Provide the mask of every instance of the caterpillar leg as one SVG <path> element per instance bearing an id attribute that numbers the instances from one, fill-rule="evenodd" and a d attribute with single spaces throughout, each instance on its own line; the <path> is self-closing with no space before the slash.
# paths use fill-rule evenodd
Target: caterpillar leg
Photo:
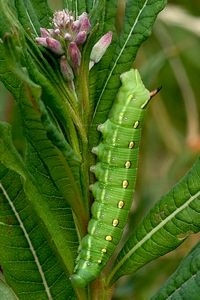
<path id="1" fill-rule="evenodd" d="M 136 178 L 139 147 L 141 135 L 141 130 L 146 107 L 152 97 L 158 93 L 159 89 L 155 90 L 150 93 L 144 86 L 138 71 L 133 69 L 124 73 L 120 76 L 122 83 L 109 115 L 109 119 L 105 123 L 98 126 L 98 130 L 102 132 L 102 141 L 97 147 L 93 147 L 92 152 L 97 155 L 98 163 L 89 170 L 95 173 L 97 181 L 91 188 L 95 200 L 91 208 L 92 217 L 88 225 L 88 234 L 81 240 L 80 251 L 77 260 L 77 264 L 71 279 L 74 285 L 81 287 L 85 286 L 90 282 L 98 277 L 119 243 L 125 226 L 127 221 L 133 198 Z"/>

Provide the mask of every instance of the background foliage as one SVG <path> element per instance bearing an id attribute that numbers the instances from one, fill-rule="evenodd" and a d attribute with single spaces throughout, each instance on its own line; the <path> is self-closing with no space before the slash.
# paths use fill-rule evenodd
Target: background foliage
<path id="1" fill-rule="evenodd" d="M 200 107 L 199 102 L 200 94 L 198 81 L 200 69 L 199 55 L 200 50 L 198 25 L 200 27 L 200 5 L 198 0 L 188 1 L 174 1 L 169 1 L 168 6 L 155 22 L 153 34 L 143 45 L 139 52 L 134 66 L 140 69 L 146 86 L 152 89 L 162 84 L 162 90 L 156 99 L 152 101 L 145 125 L 140 164 L 137 187 L 136 202 L 133 208 L 129 226 L 133 227 L 159 197 L 171 188 L 174 183 L 178 181 L 194 162 L 200 150 L 200 142 L 199 119 Z M 135 299 L 140 300 L 149 298 L 175 269 L 180 260 L 196 242 L 200 238 L 197 234 L 187 240 L 184 244 L 171 254 L 151 263 L 131 277 L 124 278 L 119 282 L 113 299 Z M 23 149 L 23 139 L 19 123 L 18 113 L 11 95 L 1 85 L 0 96 L 0 119 L 5 120 L 13 124 L 13 130 L 14 142 L 19 151 Z M 52 1 L 51 6 L 59 9 L 59 2 Z M 12 172 L 6 176 L 13 176 Z M 170 5 L 176 5 L 176 9 Z"/>

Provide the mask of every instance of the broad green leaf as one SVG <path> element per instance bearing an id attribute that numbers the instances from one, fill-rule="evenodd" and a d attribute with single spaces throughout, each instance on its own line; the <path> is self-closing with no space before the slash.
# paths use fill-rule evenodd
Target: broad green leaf
<path id="1" fill-rule="evenodd" d="M 44 58 L 34 40 L 28 37 L 26 43 L 23 34 L 24 33 L 18 21 L 13 15 L 9 7 L 4 7 L 2 3 L 2 8 L 5 13 L 1 18 L 2 22 L 0 32 L 3 42 L 0 46 L 0 52 L 3 59 L 0 63 L 1 68 L 1 72 L 0 76 L 5 85 L 11 93 L 15 92 L 14 96 L 18 99 L 15 89 L 15 83 L 20 75 L 21 81 L 27 80 L 28 72 L 30 79 L 42 87 L 42 99 L 47 107 L 49 106 L 56 119 L 60 122 L 70 144 L 76 153 L 76 154 L 80 156 L 79 140 L 82 139 L 85 143 L 87 139 L 85 131 L 80 119 L 77 101 L 72 93 L 67 89 L 59 70 L 59 63 L 52 57 Z"/>
<path id="2" fill-rule="evenodd" d="M 76 0 L 77 4 L 76 15 L 80 15 L 84 12 L 86 12 L 86 3 L 85 2 L 87 1 L 83 0 Z"/>
<path id="3" fill-rule="evenodd" d="M 32 144 L 35 140 L 36 147 L 44 148 L 44 145 L 42 145 L 42 140 L 48 144 L 53 150 L 55 154 L 61 162 L 60 163 L 62 169 L 68 169 L 68 174 L 71 178 L 72 182 L 73 176 L 66 161 L 59 152 L 52 144 L 47 138 L 47 133 L 41 122 L 42 113 L 39 109 L 38 105 L 41 92 L 39 87 L 35 85 L 27 78 L 27 73 L 22 74 L 22 70 L 14 69 L 14 65 L 10 66 L 10 62 L 5 60 L 5 62 L 2 61 L 2 70 L 5 70 L 1 77 L 4 81 L 5 84 L 15 97 L 18 101 L 23 120 L 25 124 L 26 132 L 27 137 L 32 134 L 33 140 L 30 136 Z M 76 189 L 76 183 L 73 188 L 69 190 L 70 194 Z M 9 71 L 9 66 L 14 73 L 11 74 Z M 69 160 L 72 163 L 73 156 L 72 154 Z M 47 154 L 43 148 L 44 155 L 45 158 Z M 76 191 L 76 195 L 74 198 L 78 200 L 78 196 Z M 40 133 L 40 135 L 36 135 L 37 129 Z M 66 193 L 67 185 L 65 187 L 65 197 L 67 194 Z M 39 138 L 40 143 L 36 142 Z M 76 176 L 78 178 L 79 176 L 79 172 Z M 62 189 L 64 185 L 60 185 Z M 56 165 L 56 162 L 54 157 L 54 161 Z M 3 48 L 2 51 L 6 51 Z M 22 83 L 26 81 L 28 83 Z M 51 126 L 47 126 L 48 128 Z"/>
<path id="4" fill-rule="evenodd" d="M 80 70 L 79 75 L 77 78 L 77 84 L 79 97 L 79 101 L 81 106 L 79 111 L 84 111 L 83 118 L 83 123 L 86 124 L 87 128 L 89 127 L 94 109 L 94 100 L 93 98 L 95 94 L 96 87 L 96 83 L 99 79 L 96 70 L 89 71 L 90 55 L 93 47 L 100 37 L 105 33 L 104 28 L 104 24 L 106 24 L 106 19 L 111 23 L 111 13 L 108 13 L 109 10 L 106 10 L 107 6 L 106 7 L 104 1 L 99 1 L 101 2 L 96 2 L 93 8 L 89 13 L 89 17 L 91 26 L 91 31 L 83 48 L 81 53 L 82 61 Z M 115 10 L 113 6 L 111 11 Z M 117 15 L 113 13 L 114 16 Z M 114 21 L 112 19 L 113 23 L 114 25 Z"/>
<path id="5" fill-rule="evenodd" d="M 35 13 L 31 3 L 29 0 L 24 1 L 22 0 L 16 0 L 15 3 L 16 10 L 18 15 L 18 19 L 22 26 L 25 31 L 27 30 L 30 33 L 35 35 L 39 32 L 40 24 L 40 23 L 36 14 Z"/>
<path id="6" fill-rule="evenodd" d="M 63 239 L 65 235 L 65 240 L 63 246 L 65 243 L 75 257 L 77 253 L 77 236 L 75 228 L 71 209 L 64 198 L 56 187 L 54 182 L 51 177 L 51 175 L 46 168 L 44 163 L 41 159 L 37 151 L 29 143 L 27 147 L 26 160 L 26 164 L 27 168 L 34 178 L 38 186 L 41 186 L 40 192 L 43 197 L 47 201 L 49 210 L 53 213 L 55 222 L 56 221 L 58 225 L 57 231 L 58 229 L 63 235 Z"/>
<path id="7" fill-rule="evenodd" d="M 179 246 L 191 233 L 197 233 L 200 229 L 200 220 L 199 216 L 200 206 L 200 157 L 191 169 L 169 193 L 162 197 L 160 201 L 150 211 L 125 244 L 118 256 L 117 261 L 109 277 L 110 284 L 114 282 L 121 276 L 135 272 L 137 270 L 152 260 L 157 258 L 165 254 Z"/>
<path id="8" fill-rule="evenodd" d="M 4 281 L 0 280 L 0 299 L 5 300 L 17 300 L 17 297 L 16 296 L 11 289 L 11 288 L 7 286 L 7 285 Z"/>
<path id="9" fill-rule="evenodd" d="M 29 203 L 43 226 L 48 238 L 52 240 L 52 244 L 70 274 L 73 270 L 73 264 L 76 254 L 75 254 L 77 239 L 76 232 L 71 210 L 63 200 L 62 196 L 56 189 L 52 189 L 52 185 L 50 181 L 47 183 L 43 180 L 37 180 L 37 176 L 32 176 L 27 170 L 21 158 L 16 151 L 12 143 L 10 133 L 10 127 L 5 123 L 0 123 L 0 161 L 8 168 L 19 174 L 22 180 L 26 196 Z M 42 190 L 43 185 L 48 184 L 51 189 L 51 193 L 46 195 Z M 63 213 L 66 219 L 63 217 Z"/>
<path id="10" fill-rule="evenodd" d="M 50 174 L 61 194 L 72 208 L 76 216 L 80 222 L 83 222 L 85 219 L 85 211 L 83 207 L 81 196 L 81 187 L 79 187 L 77 181 L 75 181 L 75 178 L 78 180 L 79 170 L 79 164 L 75 170 L 70 168 L 70 162 L 66 161 L 66 160 L 62 153 L 52 143 L 47 137 L 47 131 L 42 125 L 40 120 L 41 116 L 39 111 L 34 110 L 33 106 L 27 101 L 26 91 L 24 90 L 21 95 L 21 100 L 19 104 L 21 115 L 24 116 L 23 123 L 26 130 L 25 134 L 29 142 L 34 148 L 43 161 L 45 166 Z M 77 172 L 77 176 L 74 178 L 72 171 Z M 79 223 L 79 226 L 82 227 L 81 223 Z M 29 92 L 32 93 L 30 89 Z M 72 161 L 73 156 L 71 156 Z"/>
<path id="11" fill-rule="evenodd" d="M 50 18 L 52 15 L 52 13 L 49 7 L 48 2 L 47 0 L 42 0 L 44 1 L 38 0 L 30 0 L 30 1 L 39 21 L 40 25 L 40 27 L 49 27 Z M 24 0 L 24 4 L 25 3 L 28 1 Z M 30 4 L 29 6 L 31 7 Z"/>
<path id="12" fill-rule="evenodd" d="M 52 113 L 57 120 L 58 123 L 62 126 L 64 135 L 66 135 L 68 141 L 80 159 L 80 154 L 79 141 L 80 139 L 85 142 L 87 139 L 86 134 L 79 115 L 80 115 L 77 104 L 77 102 L 72 95 L 65 85 L 58 70 L 58 66 L 55 64 L 52 68 L 49 64 L 49 62 L 45 61 L 41 54 L 35 55 L 32 50 L 35 46 L 34 44 L 32 48 L 28 50 L 25 54 L 25 59 L 27 64 L 27 68 L 30 76 L 32 80 L 36 83 L 41 86 L 42 90 L 42 100 L 47 108 L 49 107 Z M 56 62 L 52 62 L 53 64 Z"/>
<path id="13" fill-rule="evenodd" d="M 99 135 L 96 131 L 97 125 L 104 122 L 107 117 L 112 104 L 115 98 L 118 89 L 120 85 L 120 80 L 119 75 L 131 67 L 139 47 L 144 40 L 150 35 L 154 21 L 158 13 L 164 8 L 166 1 L 164 0 L 143 0 L 137 1 L 131 0 L 126 2 L 126 8 L 125 13 L 124 26 L 119 36 L 109 48 L 107 52 L 99 64 L 98 69 L 98 73 L 99 77 L 97 82 L 95 98 L 96 100 L 96 106 L 90 132 L 90 142 L 91 146 L 97 144 Z M 109 67 L 107 63 L 107 56 L 113 57 Z"/>
<path id="14" fill-rule="evenodd" d="M 57 299 L 61 300 L 70 299 L 76 299 L 70 283 L 68 276 L 66 276 L 64 267 L 60 264 L 60 260 L 55 255 L 52 250 L 51 239 L 47 240 L 43 232 L 40 221 L 34 213 L 31 203 L 24 193 L 22 183 L 19 175 L 13 171 L 7 169 L 0 165 L 0 201 L 1 205 L 0 216 L 0 236 L 1 240 L 0 251 L 0 262 L 3 269 L 4 275 L 7 282 L 12 288 L 20 300 L 34 299 Z M 65 255 L 68 255 L 67 250 Z M 45 211 L 45 204 L 43 207 Z"/>
<path id="15" fill-rule="evenodd" d="M 95 6 L 96 2 L 95 0 L 85 0 L 87 9 L 87 12 L 90 12 L 94 6 Z M 101 2 L 103 2 L 102 0 Z"/>
<path id="16" fill-rule="evenodd" d="M 183 260 L 180 265 L 177 269 L 167 281 L 165 285 L 160 289 L 156 295 L 151 298 L 153 300 L 157 300 L 180 299 L 189 299 L 194 300 L 199 298 L 200 292 L 200 280 L 199 282 L 200 274 L 200 242 L 192 250 Z"/>
<path id="17" fill-rule="evenodd" d="M 78 220 L 82 219 L 85 224 L 85 214 L 80 193 L 81 191 L 80 182 L 79 166 L 76 161 L 74 168 L 70 169 L 73 163 L 73 152 L 69 153 L 68 163 L 65 158 L 66 152 L 70 148 L 63 139 L 62 146 L 58 138 L 58 134 L 55 133 L 56 139 L 55 144 L 59 142 L 61 147 L 65 146 L 65 151 L 64 156 L 47 137 L 48 133 L 52 132 L 53 122 L 51 127 L 50 124 L 49 117 L 47 123 L 47 112 L 44 126 L 41 122 L 44 115 L 45 108 L 40 99 L 41 91 L 40 87 L 36 85 L 29 79 L 25 70 L 21 68 L 18 62 L 6 55 L 6 48 L 3 43 L 0 46 L 0 50 L 4 58 L 1 62 L 2 72 L 0 76 L 6 86 L 12 93 L 15 97 L 18 103 L 23 121 L 23 123 L 26 129 L 25 133 L 27 138 L 30 139 L 42 156 L 44 160 L 46 160 L 45 164 L 47 164 L 53 178 L 57 183 L 62 194 L 72 206 L 76 215 L 80 215 Z M 85 228 L 79 224 L 79 228 Z M 60 140 L 62 140 L 61 133 L 60 135 Z M 52 167 L 56 164 L 56 168 Z M 70 187 L 73 183 L 73 188 Z M 61 176 L 63 176 L 61 183 Z M 60 165 L 60 171 L 58 168 Z M 11 54 L 16 52 L 11 52 Z"/>
<path id="18" fill-rule="evenodd" d="M 55 91 L 51 94 L 51 82 L 48 82 L 43 75 L 39 76 L 38 80 L 42 78 L 41 82 L 42 86 L 42 95 L 41 88 L 32 82 L 28 77 L 27 70 L 20 65 L 20 61 L 32 62 L 26 52 L 26 48 L 19 52 L 19 59 L 15 55 L 17 51 L 16 46 L 14 46 L 15 38 L 11 33 L 5 42 L 0 45 L 0 52 L 4 59 L 0 62 L 2 72 L 0 76 L 5 85 L 16 98 L 23 122 L 26 137 L 32 144 L 44 162 L 44 163 L 61 194 L 72 208 L 76 216 L 77 225 L 81 235 L 85 232 L 85 227 L 87 223 L 88 215 L 88 209 L 87 205 L 89 191 L 84 187 L 89 185 L 83 174 L 81 164 L 77 164 L 76 155 L 78 153 L 80 161 L 80 151 L 79 146 L 80 140 L 78 139 L 76 130 L 72 121 L 80 123 L 75 112 L 71 109 L 71 115 L 66 117 L 66 106 L 73 108 L 66 100 L 62 98 L 58 101 L 53 101 L 61 97 L 59 92 L 54 99 Z M 63 134 L 58 125 L 60 120 L 57 114 L 58 110 L 62 115 L 63 122 L 67 123 L 69 140 L 72 144 L 73 151 L 64 138 Z M 35 79 L 37 78 L 40 72 L 33 63 L 28 68 Z M 48 96 L 47 91 L 49 91 L 50 100 L 49 105 L 45 96 Z M 18 38 L 19 47 L 23 48 Z M 80 137 L 84 138 L 84 134 L 80 133 Z M 45 106 L 41 101 L 44 100 Z M 74 148 L 76 153 L 73 153 Z M 12 44 L 14 47 L 12 50 Z M 10 52 L 7 51 L 7 47 Z"/>
<path id="19" fill-rule="evenodd" d="M 98 26 L 95 33 L 95 39 L 93 43 L 94 44 L 105 34 L 109 31 L 113 32 L 112 43 L 109 47 L 101 60 L 101 62 L 96 65 L 91 69 L 90 74 L 90 120 L 94 113 L 96 101 L 96 97 L 98 96 L 97 92 L 99 91 L 99 87 L 103 85 L 105 79 L 103 75 L 109 70 L 107 70 L 112 59 L 112 56 L 114 52 L 115 43 L 116 35 L 115 30 L 116 32 L 115 25 L 118 5 L 118 1 L 114 0 L 108 1 L 103 6 L 98 2 L 91 12 L 91 20 L 93 25 L 98 21 Z M 101 68 L 102 63 L 104 66 L 104 68 Z"/>
<path id="20" fill-rule="evenodd" d="M 8 1 L 6 1 L 0 0 L 0 8 L 2 15 L 2 17 L 0 19 L 0 34 L 2 38 L 2 32 L 6 32 L 7 31 L 9 32 L 13 29 L 10 26 L 10 24 L 14 22 L 15 20 L 18 25 L 19 25 L 19 23 L 16 18 L 14 10 L 14 5 L 13 1 L 10 1 L 10 6 L 8 5 Z"/>
<path id="21" fill-rule="evenodd" d="M 74 0 L 63 0 L 63 8 L 65 8 L 69 10 L 69 11 L 73 11 L 74 5 Z"/>
<path id="22" fill-rule="evenodd" d="M 4 17 L 9 15 L 9 14 L 13 13 L 13 17 L 15 14 L 15 18 L 9 20 L 11 21 L 7 24 L 7 27 L 9 23 L 13 24 L 13 22 L 15 22 L 19 24 L 18 22 L 22 23 L 20 24 L 20 29 L 25 32 L 26 30 L 29 35 L 33 34 L 34 36 L 38 35 L 40 27 L 48 27 L 51 14 L 51 12 L 48 6 L 46 1 L 40 1 L 36 0 L 32 1 L 26 0 L 27 1 L 21 0 L 16 0 L 14 4 L 12 2 L 8 1 L 0 1 L 0 6 L 2 13 L 2 19 L 1 17 L 2 22 L 6 22 L 5 21 Z M 4 26 L 1 30 L 5 30 Z M 23 26 L 22 28 L 21 26 L 22 24 Z"/>

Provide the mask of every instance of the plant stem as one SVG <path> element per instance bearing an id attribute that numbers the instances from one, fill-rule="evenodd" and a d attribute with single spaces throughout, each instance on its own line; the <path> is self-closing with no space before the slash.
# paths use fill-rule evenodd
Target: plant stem
<path id="1" fill-rule="evenodd" d="M 92 283 L 90 287 L 90 291 L 91 291 L 89 300 L 111 300 L 112 298 L 112 292 L 113 288 L 111 288 L 105 287 L 105 281 L 100 277 Z"/>

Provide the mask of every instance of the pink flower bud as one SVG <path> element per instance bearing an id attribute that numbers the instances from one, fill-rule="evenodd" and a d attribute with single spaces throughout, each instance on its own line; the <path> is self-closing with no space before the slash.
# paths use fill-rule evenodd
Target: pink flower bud
<path id="1" fill-rule="evenodd" d="M 81 55 L 80 51 L 77 46 L 75 42 L 72 42 L 69 44 L 68 51 L 73 67 L 76 69 L 80 66 L 81 60 Z"/>
<path id="2" fill-rule="evenodd" d="M 54 31 L 54 33 L 55 35 L 59 35 L 60 33 L 60 29 L 56 28 Z"/>
<path id="3" fill-rule="evenodd" d="M 80 27 L 80 31 L 84 31 L 88 32 L 89 31 L 91 26 L 88 16 L 86 12 L 84 12 L 79 16 L 78 20 L 79 19 L 81 25 Z"/>
<path id="4" fill-rule="evenodd" d="M 50 50 L 56 54 L 60 55 L 64 53 L 64 51 L 62 47 L 60 42 L 57 40 L 56 39 L 47 37 L 46 40 L 47 45 Z"/>
<path id="5" fill-rule="evenodd" d="M 53 22 L 54 26 L 57 28 L 66 28 L 71 21 L 73 21 L 73 16 L 71 15 L 70 14 L 68 10 L 61 10 L 63 11 L 58 11 L 54 13 Z"/>
<path id="6" fill-rule="evenodd" d="M 67 34 L 66 32 L 64 36 L 65 40 L 70 41 L 72 40 L 72 35 L 71 34 L 67 32 Z"/>
<path id="7" fill-rule="evenodd" d="M 89 69 L 91 69 L 95 63 L 98 63 L 102 57 L 104 55 L 112 40 L 112 32 L 110 31 L 101 37 L 97 43 L 93 46 L 90 56 L 90 64 Z"/>
<path id="8" fill-rule="evenodd" d="M 49 31 L 45 28 L 40 28 L 40 33 L 42 38 L 45 38 L 50 36 L 50 35 Z"/>
<path id="9" fill-rule="evenodd" d="M 87 35 L 86 31 L 80 31 L 77 35 L 75 39 L 75 43 L 78 45 L 80 45 L 84 43 L 86 39 Z"/>
<path id="10" fill-rule="evenodd" d="M 72 69 L 69 64 L 65 56 L 63 55 L 60 59 L 60 69 L 63 76 L 66 81 L 73 81 L 74 77 L 74 75 Z"/>
<path id="11" fill-rule="evenodd" d="M 38 44 L 42 46 L 47 47 L 48 46 L 46 40 L 46 38 L 44 37 L 36 37 L 35 39 Z"/>
<path id="12" fill-rule="evenodd" d="M 50 38 L 51 37 L 55 35 L 54 34 L 55 30 L 53 29 L 47 29 L 49 33 Z"/>
<path id="13" fill-rule="evenodd" d="M 53 16 L 52 25 L 53 25 L 51 29 L 41 28 L 40 29 L 41 36 L 36 38 L 37 43 L 43 46 L 49 48 L 53 52 L 58 55 L 62 55 L 68 51 L 67 57 L 70 65 L 76 69 L 80 65 L 81 61 L 81 53 L 78 46 L 83 44 L 86 40 L 89 31 L 91 26 L 88 16 L 86 12 L 84 12 L 75 20 L 71 12 L 70 13 L 67 9 L 63 9 L 63 10 L 55 12 Z"/>
<path id="14" fill-rule="evenodd" d="M 80 20 L 76 20 L 72 23 L 72 27 L 71 25 L 73 31 L 78 31 L 79 30 L 81 25 Z"/>

